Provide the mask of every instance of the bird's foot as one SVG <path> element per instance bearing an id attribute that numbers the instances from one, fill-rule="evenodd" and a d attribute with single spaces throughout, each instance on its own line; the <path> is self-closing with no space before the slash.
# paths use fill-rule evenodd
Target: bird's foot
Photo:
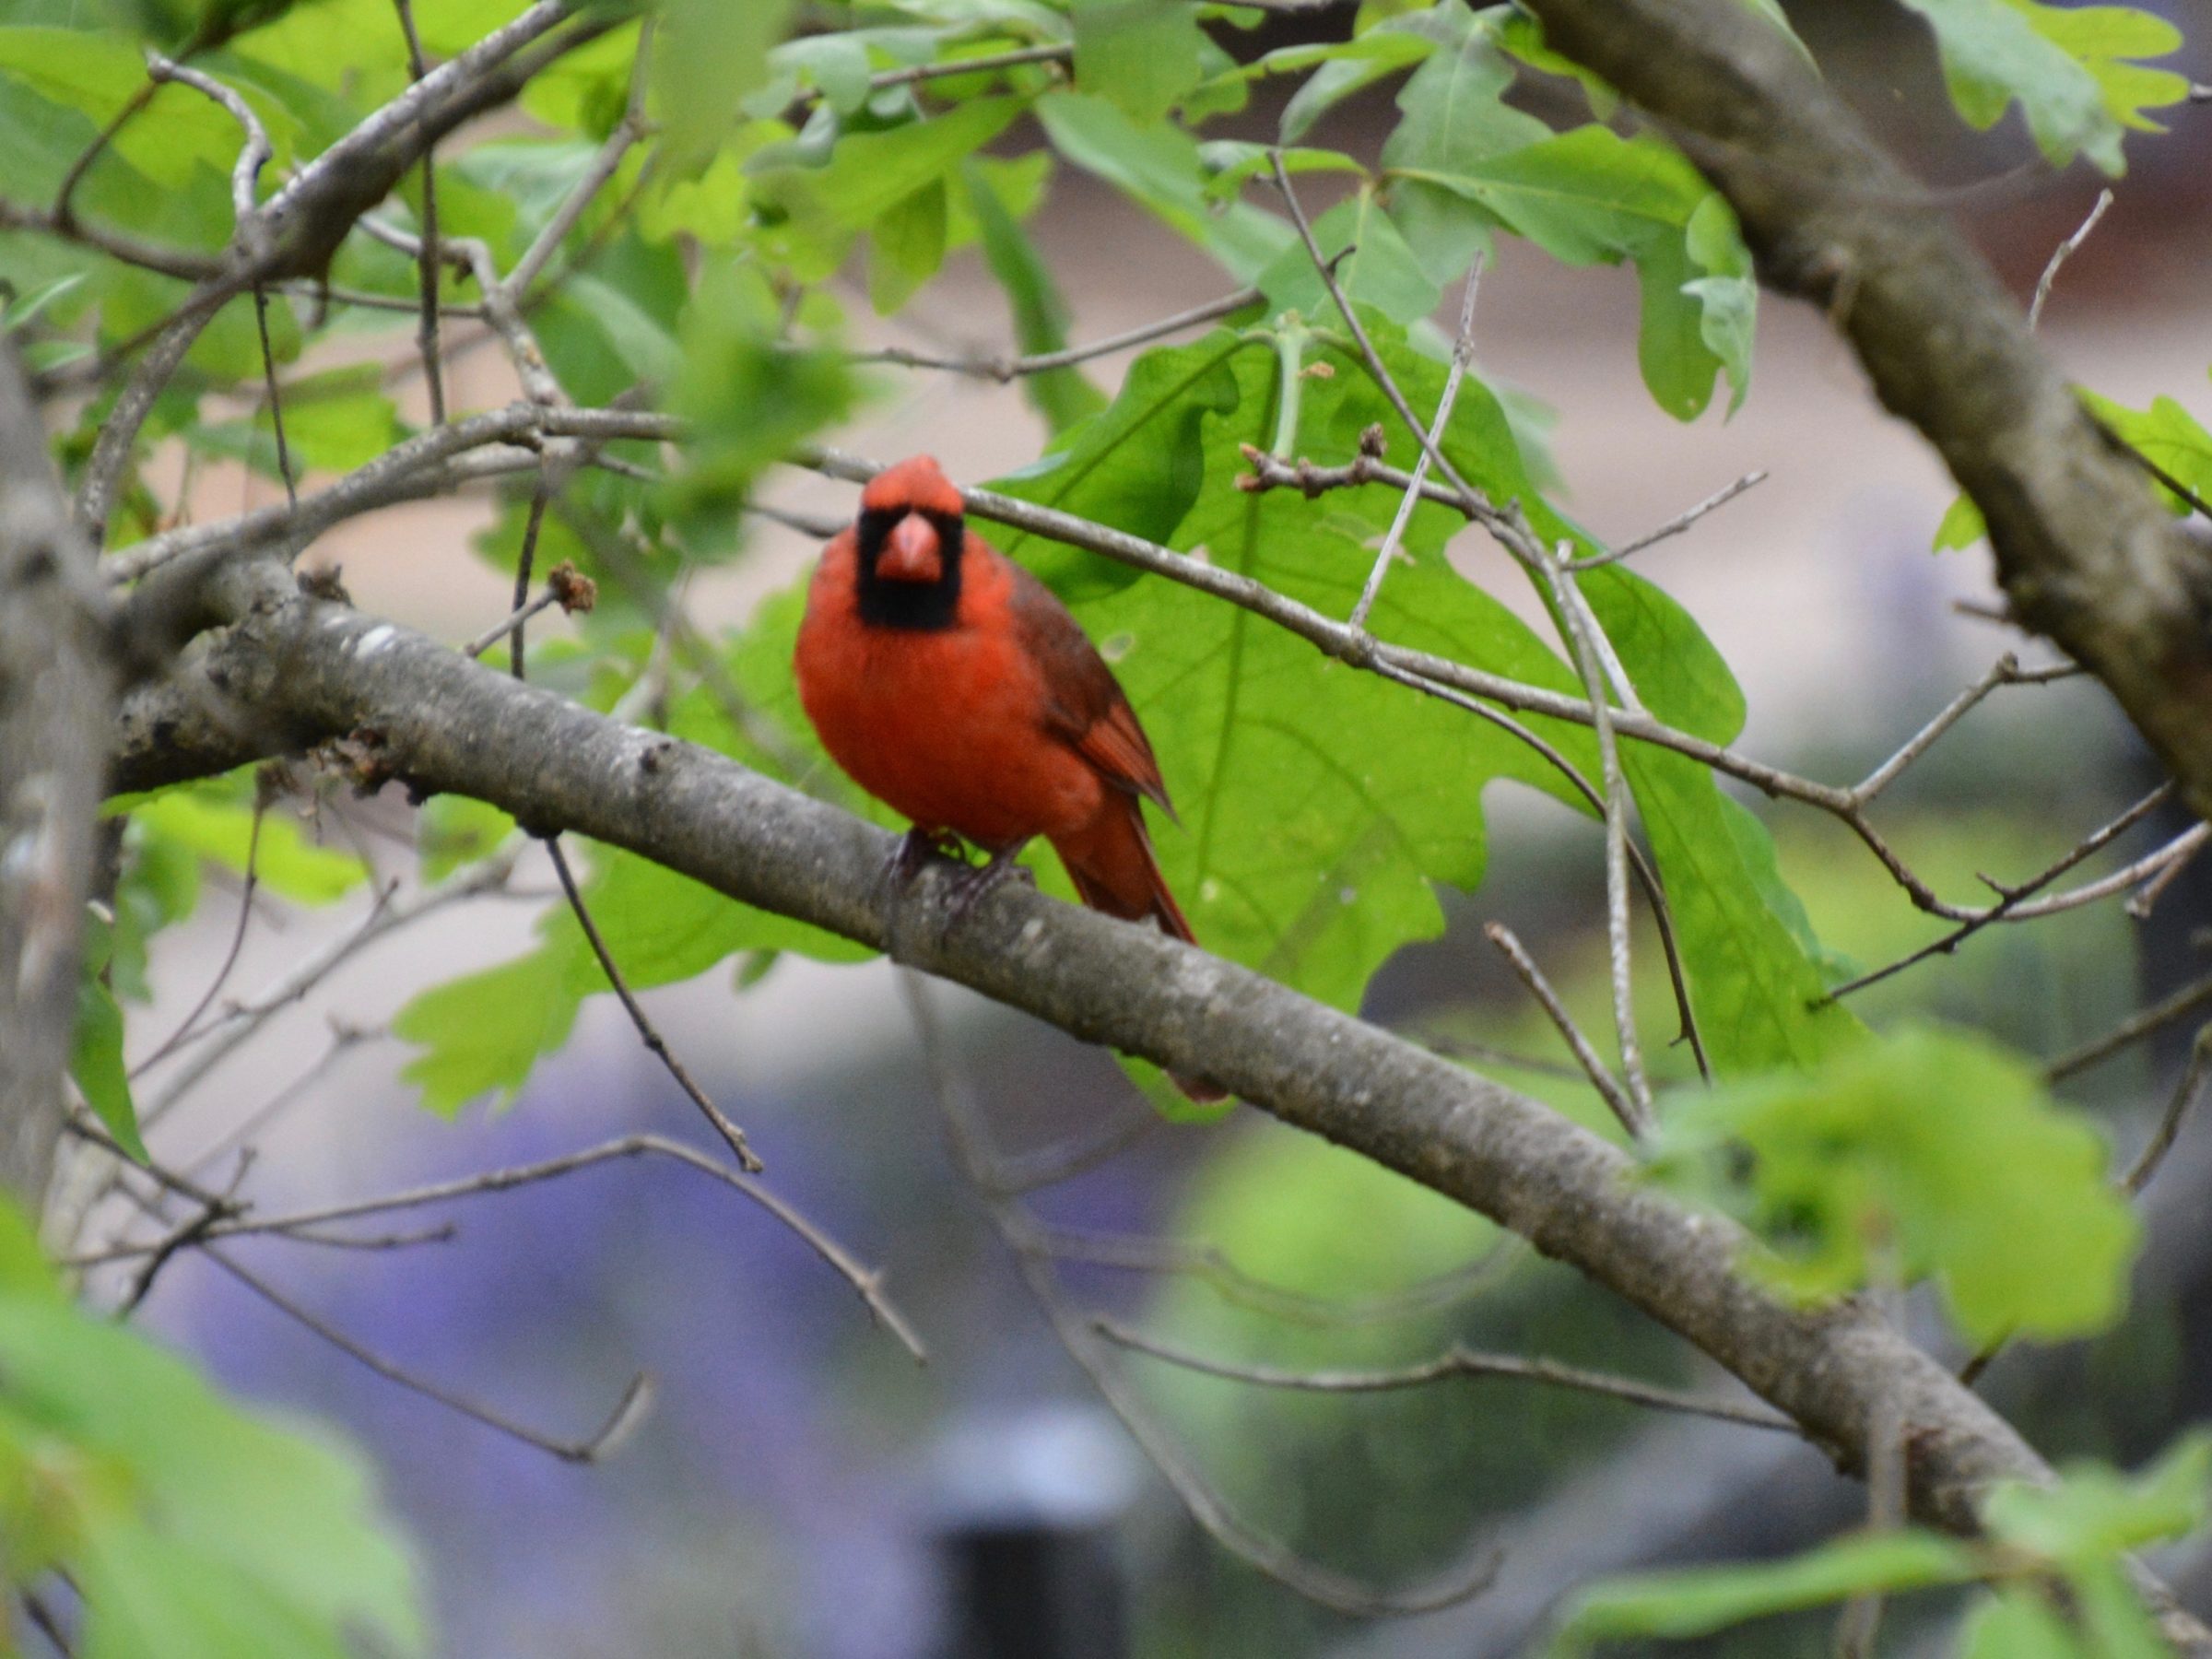
<path id="1" fill-rule="evenodd" d="M 935 854 L 961 863 L 965 862 L 959 842 L 946 833 L 913 827 L 898 840 L 884 866 L 883 879 L 895 898 L 909 887 Z"/>
<path id="2" fill-rule="evenodd" d="M 886 948 L 892 960 L 902 960 L 906 899 L 914 879 L 934 857 L 941 855 L 965 866 L 965 857 L 959 843 L 947 834 L 917 827 L 911 829 L 897 841 L 884 865 L 880 881 L 884 902 Z"/>
<path id="3" fill-rule="evenodd" d="M 1019 845 L 993 853 L 983 865 L 964 868 L 952 877 L 949 901 L 941 936 L 948 935 L 983 896 L 1011 877 L 1033 888 L 1036 880 L 1031 871 L 1016 862 L 1022 849 Z"/>

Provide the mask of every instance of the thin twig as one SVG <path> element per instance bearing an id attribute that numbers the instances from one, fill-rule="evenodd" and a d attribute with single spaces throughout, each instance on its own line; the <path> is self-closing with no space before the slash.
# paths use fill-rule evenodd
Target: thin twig
<path id="1" fill-rule="evenodd" d="M 1042 1230 L 1042 1242 L 1052 1259 L 1121 1271 L 1185 1277 L 1205 1284 L 1228 1302 L 1294 1323 L 1314 1326 L 1355 1327 L 1391 1323 L 1442 1311 L 1469 1299 L 1521 1257 L 1517 1240 L 1508 1237 L 1465 1266 L 1394 1292 L 1347 1300 L 1311 1296 L 1256 1277 L 1238 1267 L 1216 1246 L 1170 1239 L 1079 1232 L 1061 1227 Z"/>
<path id="2" fill-rule="evenodd" d="M 729 1148 L 743 1170 L 756 1175 L 764 1166 L 750 1147 L 742 1130 L 712 1100 L 678 1059 L 645 1013 L 628 984 L 592 917 L 557 838 L 549 838 L 544 842 L 572 912 L 609 982 L 648 1051 L 653 1053 Z"/>
<path id="3" fill-rule="evenodd" d="M 912 1016 L 927 1071 L 954 1153 L 1010 1253 L 1023 1281 L 1065 1347 L 1201 1527 L 1232 1555 L 1288 1589 L 1335 1611 L 1357 1617 L 1382 1617 L 1426 1611 L 1455 1604 L 1480 1593 L 1495 1578 L 1497 1557 L 1488 1550 L 1435 1586 L 1406 1594 L 1384 1592 L 1310 1560 L 1279 1541 L 1254 1531 L 1233 1512 L 1113 1365 L 1084 1317 L 1067 1303 L 1055 1279 L 1042 1230 L 1018 1202 L 992 1194 L 976 1181 L 986 1161 L 982 1131 L 920 975 L 902 968 L 899 979 Z"/>
<path id="4" fill-rule="evenodd" d="M 331 1043 L 316 1060 L 201 1151 L 182 1162 L 184 1174 L 196 1177 L 206 1168 L 244 1145 L 293 1105 L 308 1097 L 309 1089 L 355 1047 L 388 1035 L 382 1030 L 342 1024 L 334 1019 Z"/>
<path id="5" fill-rule="evenodd" d="M 535 551 L 542 529 L 550 493 L 543 477 L 533 492 L 516 563 L 511 615 L 507 628 L 510 653 L 509 668 L 514 679 L 525 679 L 525 639 Z"/>
<path id="6" fill-rule="evenodd" d="M 1639 1103 L 1614 1078 L 1554 989 L 1510 927 L 1493 921 L 1484 926 L 1484 935 L 1505 958 L 1559 1030 L 1582 1069 L 1633 1140 L 1646 1141 L 1653 1126 Z"/>
<path id="7" fill-rule="evenodd" d="M 431 425 L 443 426 L 447 414 L 441 351 L 441 311 L 439 300 L 440 233 L 435 176 L 434 142 L 426 144 L 419 167 L 423 203 L 421 252 L 418 260 L 418 345 L 425 375 Z M 428 68 L 410 0 L 394 0 L 397 17 L 406 42 L 411 78 L 418 84 Z"/>
<path id="8" fill-rule="evenodd" d="M 2173 789 L 2169 782 L 2088 836 L 2030 880 L 2009 888 L 1983 877 L 2001 894 L 1996 904 L 1971 913 L 1949 932 L 1904 956 L 1832 988 L 1828 997 L 1837 999 L 1855 994 L 1936 956 L 1952 954 L 1961 942 L 1997 922 L 2037 919 L 2097 902 L 2136 887 L 2195 853 L 2212 834 L 2212 826 L 2202 823 L 2113 874 L 2043 900 L 2034 900 L 2031 896 L 2100 850 L 2165 802 Z"/>
<path id="9" fill-rule="evenodd" d="M 2067 260 L 2080 248 L 2113 203 L 2114 194 L 2109 187 L 2100 190 L 2094 204 L 2078 228 L 2054 249 L 2037 283 L 2028 314 L 2028 329 L 2035 330 L 2059 272 Z"/>
<path id="10" fill-rule="evenodd" d="M 1420 500 L 1432 448 L 1439 453 L 1465 376 L 1474 356 L 1474 319 L 1483 265 L 1482 254 L 1477 251 L 1464 285 L 1459 327 L 1453 341 L 1449 370 L 1428 439 L 1413 468 L 1411 482 L 1403 496 L 1348 620 L 1354 629 L 1363 629 L 1417 503 Z"/>
<path id="11" fill-rule="evenodd" d="M 2159 1030 L 2212 1002 L 2212 974 L 2183 986 L 2122 1022 L 2108 1034 L 2068 1052 L 2046 1064 L 2045 1077 L 2053 1083 L 2063 1081 L 2090 1068 Z"/>
<path id="12" fill-rule="evenodd" d="M 1456 1345 L 1432 1359 L 1390 1370 L 1361 1371 L 1297 1371 L 1220 1361 L 1172 1347 L 1111 1318 L 1093 1317 L 1090 1328 L 1119 1346 L 1201 1374 L 1271 1388 L 1316 1393 L 1365 1394 L 1418 1387 L 1447 1379 L 1502 1379 L 1535 1382 L 1619 1399 L 1641 1406 L 1792 1433 L 1802 1432 L 1795 1421 L 1766 1407 L 1717 1400 L 1540 1359 L 1479 1352 Z"/>
<path id="13" fill-rule="evenodd" d="M 524 296 L 598 193 L 618 171 L 628 154 L 646 131 L 645 100 L 653 43 L 653 18 L 649 15 L 642 21 L 635 51 L 624 113 L 577 182 L 505 277 L 506 289 L 519 299 Z"/>
<path id="14" fill-rule="evenodd" d="M 1257 301 L 1262 295 L 1256 287 L 1247 287 L 1220 298 L 1147 324 L 1080 346 L 1030 356 L 986 358 L 957 358 L 927 354 L 896 347 L 853 354 L 848 360 L 957 372 L 1007 382 L 1018 378 L 1068 367 L 1117 352 L 1236 312 Z"/>
<path id="15" fill-rule="evenodd" d="M 1562 569 L 1577 573 L 1623 560 L 1659 542 L 1686 532 L 1704 517 L 1766 480 L 1770 474 L 1762 469 L 1752 471 L 1717 491 L 1677 517 L 1618 547 L 1568 561 Z"/>
<path id="16" fill-rule="evenodd" d="M 480 656 L 505 637 L 510 640 L 511 647 L 514 646 L 528 620 L 559 602 L 559 595 L 549 588 L 516 609 L 500 621 L 462 648 L 462 654 L 473 659 Z"/>
<path id="17" fill-rule="evenodd" d="M 987 72 L 1035 64 L 1070 61 L 1074 48 L 1065 44 L 1043 44 L 964 58 L 957 58 L 883 71 L 869 76 L 868 87 L 873 91 L 939 78 Z M 812 99 L 821 96 L 818 91 L 807 95 Z"/>
<path id="18" fill-rule="evenodd" d="M 515 858 L 511 851 L 461 871 L 441 885 L 398 900 L 390 886 L 378 890 L 364 919 L 353 931 L 317 947 L 248 1003 L 229 1007 L 194 1041 L 196 1051 L 158 1098 L 141 1104 L 141 1126 L 149 1129 L 165 1118 L 195 1086 L 254 1034 L 278 1011 L 300 1000 L 364 947 L 440 910 L 497 889 L 511 877 Z"/>
<path id="19" fill-rule="evenodd" d="M 286 433 L 281 397 L 268 327 L 268 300 L 265 288 L 257 283 L 252 291 L 265 375 L 265 394 L 271 418 L 277 465 L 289 509 L 297 510 L 299 502 L 297 480 Z"/>
<path id="20" fill-rule="evenodd" d="M 1324 255 L 1297 195 L 1279 148 L 1269 151 L 1275 180 L 1310 257 L 1347 327 L 1370 374 L 1418 442 L 1422 453 L 1454 492 L 1450 498 L 1472 519 L 1490 531 L 1506 551 L 1533 571 L 1549 562 L 1542 545 L 1515 533 L 1515 525 L 1462 476 L 1414 411 L 1384 363 L 1337 279 L 1334 263 Z"/>
<path id="21" fill-rule="evenodd" d="M 1548 566 L 1547 572 L 1569 642 L 1594 709 L 1605 796 L 1606 852 L 1605 861 L 1609 977 L 1625 1090 L 1637 1108 L 1631 1132 L 1646 1136 L 1655 1126 L 1652 1091 L 1643 1065 L 1634 1011 L 1627 859 L 1629 793 L 1614 728 L 1606 679 L 1609 673 L 1625 701 L 1630 699 L 1625 671 L 1600 654 L 1602 629 L 1581 598 L 1573 575 Z M 1571 544 L 1562 542 L 1558 550 L 1558 563 L 1564 565 Z"/>
<path id="22" fill-rule="evenodd" d="M 108 150 L 124 127 L 143 112 L 159 93 L 162 83 L 158 77 L 150 77 L 101 129 L 91 143 L 75 159 L 58 187 L 51 211 L 54 226 L 65 234 L 77 229 L 73 205 L 75 193 L 94 162 Z"/>
<path id="23" fill-rule="evenodd" d="M 300 1325 L 382 1378 L 511 1439 L 547 1453 L 563 1462 L 582 1465 L 597 1463 L 619 1448 L 650 1410 L 654 1393 L 654 1381 L 649 1371 L 635 1372 L 598 1430 L 582 1440 L 562 1440 L 528 1427 L 497 1410 L 406 1370 L 317 1315 L 218 1249 L 206 1248 L 201 1253 L 240 1284 Z"/>
<path id="24" fill-rule="evenodd" d="M 242 889 L 240 896 L 237 918 L 226 953 L 202 996 L 165 1040 L 130 1069 L 130 1077 L 135 1078 L 191 1039 L 197 1024 L 227 982 L 239 959 L 249 926 L 259 883 L 259 855 L 264 822 L 269 804 L 268 793 L 257 784 L 250 825 Z"/>
<path id="25" fill-rule="evenodd" d="M 275 154 L 266 129 L 248 101 L 232 88 L 203 72 L 149 52 L 147 61 L 149 77 L 156 83 L 177 82 L 187 86 L 218 103 L 242 127 L 247 139 L 233 166 L 231 190 L 235 229 L 241 238 L 251 241 L 258 215 L 256 201 L 259 174 Z"/>
<path id="26" fill-rule="evenodd" d="M 2194 1041 L 2187 1064 L 2151 1136 L 2119 1184 L 2131 1198 L 2141 1194 L 2174 1145 L 2189 1110 L 2202 1091 L 2207 1075 L 2212 1075 L 2212 1023 L 2200 1028 Z"/>
<path id="27" fill-rule="evenodd" d="M 657 1135 L 637 1133 L 532 1164 L 505 1168 L 372 1197 L 333 1203 L 274 1218 L 244 1216 L 215 1222 L 206 1230 L 208 1241 L 268 1233 L 284 1234 L 370 1216 L 383 1215 L 466 1197 L 495 1194 L 555 1179 L 608 1162 L 635 1158 L 666 1158 L 706 1176 L 755 1204 L 794 1234 L 856 1291 L 874 1317 L 921 1363 L 927 1353 L 913 1325 L 882 1290 L 882 1274 L 867 1268 L 817 1225 L 766 1186 L 693 1147 Z M 148 1246 L 124 1246 L 95 1252 L 76 1259 L 71 1265 L 90 1266 L 145 1255 Z M 97 1144 L 106 1137 L 83 1130 Z"/>
<path id="28" fill-rule="evenodd" d="M 2007 652 L 1981 677 L 1962 690 L 1933 718 L 1848 793 L 1860 806 L 1872 802 L 1961 719 L 2000 686 L 2018 680 L 2021 676 L 2016 654 Z"/>

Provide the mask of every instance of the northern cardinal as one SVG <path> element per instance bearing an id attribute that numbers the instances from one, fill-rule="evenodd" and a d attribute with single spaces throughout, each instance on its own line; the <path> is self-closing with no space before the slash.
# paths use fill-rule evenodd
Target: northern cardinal
<path id="1" fill-rule="evenodd" d="M 829 542 L 810 586 L 794 661 L 801 701 L 830 755 L 864 789 L 913 822 L 897 861 L 908 872 L 949 833 L 987 852 L 989 861 L 963 880 L 962 907 L 1005 873 L 1025 844 L 1041 835 L 1055 848 L 1085 905 L 1126 921 L 1152 921 L 1172 937 L 1194 943 L 1191 928 L 1162 877 L 1145 829 L 1141 798 L 1173 813 L 1156 758 L 1121 686 L 1069 612 L 1048 587 L 965 528 L 963 499 L 932 457 L 918 454 L 882 472 L 865 488 L 856 524 Z M 1220 1100 L 1222 1091 L 1179 1077 L 1176 1083 L 1194 1100 Z"/>

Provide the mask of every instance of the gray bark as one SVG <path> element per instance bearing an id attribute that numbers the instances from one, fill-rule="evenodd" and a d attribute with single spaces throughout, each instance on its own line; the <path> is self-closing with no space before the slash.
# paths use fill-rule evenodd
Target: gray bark
<path id="1" fill-rule="evenodd" d="M 83 921 L 93 876 L 95 829 L 116 694 L 104 593 L 94 569 L 92 549 L 76 532 L 45 452 L 43 431 L 12 347 L 0 343 L 0 1183 L 35 1217 L 42 1198 L 64 1120 L 64 1083 L 76 1022 Z"/>

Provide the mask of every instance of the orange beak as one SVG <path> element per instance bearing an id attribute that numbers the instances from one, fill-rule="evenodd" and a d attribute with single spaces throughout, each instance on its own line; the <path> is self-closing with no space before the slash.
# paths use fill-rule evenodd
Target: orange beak
<path id="1" fill-rule="evenodd" d="M 891 529 L 875 569 L 878 579 L 900 582 L 935 583 L 943 577 L 943 564 L 939 535 L 934 526 L 919 513 L 909 513 Z"/>

